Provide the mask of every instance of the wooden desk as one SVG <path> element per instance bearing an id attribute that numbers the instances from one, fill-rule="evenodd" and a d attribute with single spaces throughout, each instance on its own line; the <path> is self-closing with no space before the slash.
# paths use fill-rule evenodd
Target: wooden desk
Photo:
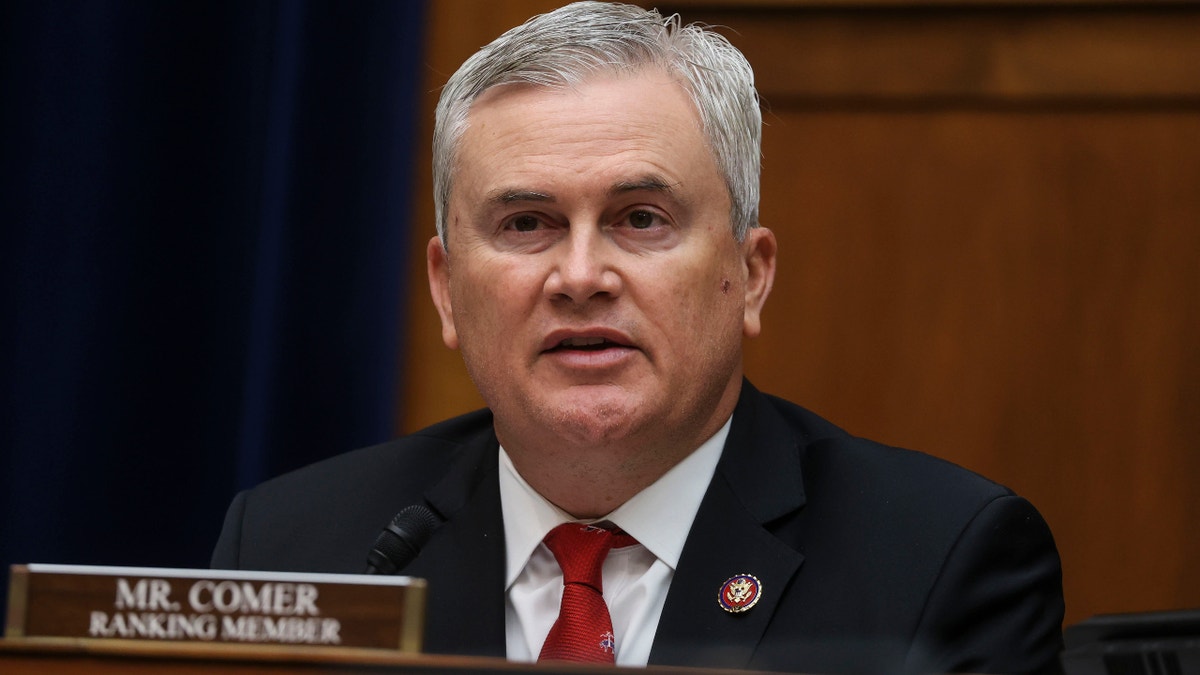
<path id="1" fill-rule="evenodd" d="M 519 673 L 598 675 L 633 670 L 591 665 L 541 665 L 514 663 L 501 659 L 474 657 L 410 654 L 389 650 L 316 647 L 50 638 L 0 639 L 0 672 L 13 675 L 54 673 L 123 674 L 159 673 L 203 675 L 217 671 L 227 674 L 296 673 L 399 673 L 405 675 L 445 675 L 485 673 Z M 747 672 L 675 667 L 636 668 L 638 675 L 720 675 Z"/>

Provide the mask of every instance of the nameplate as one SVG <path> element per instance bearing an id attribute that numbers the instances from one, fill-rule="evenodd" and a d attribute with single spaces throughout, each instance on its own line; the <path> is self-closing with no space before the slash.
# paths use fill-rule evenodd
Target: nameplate
<path id="1" fill-rule="evenodd" d="M 423 637 L 425 580 L 398 576 L 350 575 L 31 564 L 11 566 L 6 637 L 41 637 L 271 644 L 381 648 L 419 653 Z"/>

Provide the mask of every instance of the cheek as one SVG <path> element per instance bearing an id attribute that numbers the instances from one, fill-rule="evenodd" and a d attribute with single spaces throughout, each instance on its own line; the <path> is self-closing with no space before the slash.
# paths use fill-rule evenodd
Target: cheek
<path id="1" fill-rule="evenodd" d="M 696 312 L 703 317 L 704 327 L 714 343 L 728 343 L 727 333 L 736 336 L 740 342 L 744 309 L 744 292 L 737 270 L 733 265 L 724 264 L 703 277 L 703 281 L 699 282 L 695 302 L 699 304 Z"/>
<path id="2" fill-rule="evenodd" d="M 674 324 L 675 339 L 682 345 L 707 350 L 715 343 L 724 342 L 724 328 L 732 324 L 734 317 L 740 322 L 740 311 L 733 281 L 727 270 L 711 270 L 691 270 L 689 274 L 680 274 L 677 279 L 688 279 L 686 283 L 671 284 L 658 296 L 656 309 L 664 317 L 671 317 L 670 322 Z"/>
<path id="3" fill-rule="evenodd" d="M 493 264 L 476 264 L 462 270 L 459 278 L 452 278 L 451 291 L 454 304 L 456 322 L 464 322 L 466 332 L 492 331 L 501 330 L 504 325 L 514 323 L 528 315 L 530 302 L 535 301 L 540 291 L 541 284 L 529 270 L 522 267 Z"/>

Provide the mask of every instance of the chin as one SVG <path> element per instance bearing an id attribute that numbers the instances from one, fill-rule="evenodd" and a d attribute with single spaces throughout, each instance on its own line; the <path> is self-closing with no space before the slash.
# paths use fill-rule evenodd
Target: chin
<path id="1" fill-rule="evenodd" d="M 544 417 L 549 427 L 553 429 L 568 442 L 575 444 L 599 446 L 619 442 L 631 435 L 637 427 L 635 417 L 640 407 L 624 402 L 609 402 L 594 400 L 573 405 L 549 405 L 543 409 Z"/>

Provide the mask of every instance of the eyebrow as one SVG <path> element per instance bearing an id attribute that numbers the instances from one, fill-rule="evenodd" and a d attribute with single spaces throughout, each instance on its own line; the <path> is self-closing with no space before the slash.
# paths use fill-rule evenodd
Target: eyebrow
<path id="1" fill-rule="evenodd" d="M 646 191 L 670 194 L 674 192 L 675 185 L 668 183 L 659 176 L 649 175 L 636 180 L 620 181 L 611 186 L 608 192 L 611 197 L 632 192 Z M 518 188 L 499 188 L 488 193 L 486 197 L 487 202 L 495 204 L 507 204 L 517 202 L 543 202 L 552 203 L 557 202 L 557 198 L 552 195 L 528 189 Z"/>
<path id="2" fill-rule="evenodd" d="M 617 195 L 631 192 L 642 191 L 656 192 L 670 194 L 674 192 L 675 185 L 667 183 L 663 178 L 655 175 L 648 175 L 637 180 L 629 181 L 622 181 L 615 184 L 609 190 L 610 195 Z"/>
<path id="3" fill-rule="evenodd" d="M 487 202 L 502 204 L 506 204 L 514 202 L 530 201 L 535 202 L 554 202 L 557 200 L 551 195 L 531 190 L 521 189 L 509 188 L 507 189 L 499 189 L 489 192 L 486 198 Z"/>

